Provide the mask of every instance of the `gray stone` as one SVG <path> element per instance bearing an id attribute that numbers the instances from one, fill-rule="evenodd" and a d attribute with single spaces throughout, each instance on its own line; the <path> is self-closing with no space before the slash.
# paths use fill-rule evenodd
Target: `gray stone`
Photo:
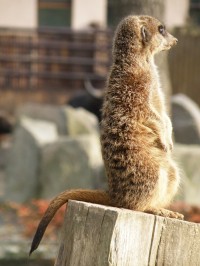
<path id="1" fill-rule="evenodd" d="M 174 156 L 179 165 L 181 171 L 180 171 L 182 179 L 181 185 L 179 193 L 179 199 L 181 199 L 188 203 L 193 204 L 198 204 L 199 206 L 200 200 L 200 146 L 198 145 L 188 145 L 176 144 L 174 150 Z"/>
<path id="2" fill-rule="evenodd" d="M 4 265 L 8 266 L 15 265 L 28 265 L 27 262 L 27 257 L 29 252 L 30 246 L 30 240 L 25 240 L 21 237 L 16 240 L 5 240 L 5 233 L 10 234 L 15 234 L 14 230 L 11 231 L 10 228 L 5 228 L 5 226 L 2 226 L 2 230 L 4 230 L 4 238 L 1 239 L 0 248 L 0 265 Z M 55 241 L 53 242 L 51 241 L 47 242 L 46 240 L 46 243 L 41 245 L 38 250 L 37 254 L 32 255 L 32 260 L 36 259 L 40 259 L 40 264 L 39 261 L 38 261 L 33 264 L 30 265 L 34 265 L 40 266 L 48 265 L 52 265 L 52 263 L 46 264 L 42 264 L 42 259 L 51 259 L 51 260 L 55 259 L 57 251 L 57 247 L 58 245 Z M 19 228 L 13 228 L 17 230 Z"/>
<path id="3" fill-rule="evenodd" d="M 98 121 L 95 115 L 82 108 L 78 108 L 76 109 L 70 106 L 54 106 L 50 105 L 30 104 L 26 104 L 18 109 L 17 114 L 18 117 L 25 116 L 35 119 L 43 120 L 54 123 L 56 125 L 57 129 L 59 135 L 69 135 L 73 136 L 75 135 L 91 133 L 98 132 Z"/>
<path id="4" fill-rule="evenodd" d="M 105 177 L 100 148 L 98 133 L 98 120 L 94 115 L 81 108 L 75 109 L 71 107 L 61 107 L 43 106 L 37 105 L 28 105 L 18 111 L 18 123 L 14 131 L 12 147 L 9 154 L 6 167 L 6 185 L 3 197 L 8 200 L 23 202 L 36 197 L 41 197 L 50 198 L 65 189 L 77 187 L 82 188 L 100 188 L 105 187 Z M 5 179 L 3 174 L 1 180 Z"/>
<path id="5" fill-rule="evenodd" d="M 58 133 L 61 135 L 66 135 L 67 133 L 66 120 L 65 113 L 62 106 L 46 105 L 42 104 L 31 103 L 21 106 L 17 111 L 17 116 L 19 119 L 23 116 L 25 116 L 33 119 L 37 119 L 45 121 L 54 123 L 56 125 Z"/>
<path id="6" fill-rule="evenodd" d="M 0 198 L 3 198 L 5 191 L 6 177 L 5 173 L 6 165 L 8 158 L 8 154 L 9 156 L 11 142 L 10 138 L 3 140 L 0 144 Z"/>
<path id="7" fill-rule="evenodd" d="M 178 94 L 172 97 L 172 121 L 174 132 L 175 141 L 179 143 L 188 144 L 200 144 L 200 110 L 198 106 L 198 105 L 185 95 L 181 94 Z"/>
<path id="8" fill-rule="evenodd" d="M 72 107 L 68 106 L 67 107 L 63 109 L 65 113 L 66 118 L 67 130 L 67 135 L 72 136 L 74 136 L 82 134 L 98 134 L 99 131 L 98 120 L 95 115 L 89 112 L 83 108 L 78 108 L 76 109 Z"/>
<path id="9" fill-rule="evenodd" d="M 40 162 L 40 150 L 43 145 L 48 143 L 57 140 L 58 136 L 56 127 L 53 123 L 45 121 L 41 121 L 25 117 L 22 117 L 19 121 L 14 132 L 13 140 L 13 144 L 9 154 L 6 169 L 6 180 L 5 193 L 4 197 L 5 199 L 19 202 L 23 202 L 31 198 L 36 197 L 38 189 L 38 177 Z"/>
<path id="10" fill-rule="evenodd" d="M 94 188 L 99 187 L 103 165 L 100 148 L 99 140 L 96 135 L 82 135 L 72 138 L 67 137 L 60 139 L 56 142 L 47 145 L 42 149 L 41 158 L 41 165 L 40 167 L 41 171 L 39 176 L 41 189 L 41 198 L 47 198 L 52 197 L 62 191 L 66 189 L 79 188 Z"/>
<path id="11" fill-rule="evenodd" d="M 50 122 L 37 119 L 32 119 L 28 117 L 23 116 L 21 119 L 20 126 L 26 129 L 33 137 L 38 144 L 39 145 L 41 146 L 55 141 L 58 139 L 58 135 L 57 128 L 55 124 Z"/>

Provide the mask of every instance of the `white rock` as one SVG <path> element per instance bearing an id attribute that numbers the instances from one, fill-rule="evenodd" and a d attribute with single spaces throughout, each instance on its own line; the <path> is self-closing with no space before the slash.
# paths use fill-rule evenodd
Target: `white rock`
<path id="1" fill-rule="evenodd" d="M 72 136 L 74 136 L 82 134 L 98 134 L 99 128 L 98 124 L 98 120 L 95 115 L 82 108 L 76 108 L 76 109 L 70 106 L 67 106 L 67 107 L 63 109 L 65 113 L 66 118 L 67 130 L 67 135 Z"/>
<path id="2" fill-rule="evenodd" d="M 49 143 L 54 142 L 58 139 L 58 135 L 57 128 L 55 124 L 51 122 L 45 121 L 40 120 L 36 119 L 29 118 L 24 116 L 24 117 L 21 118 L 21 126 L 25 128 L 35 139 L 39 145 L 44 145 Z"/>
<path id="3" fill-rule="evenodd" d="M 40 120 L 50 122 L 54 124 L 57 128 L 59 135 L 67 135 L 66 120 L 65 114 L 63 110 L 64 107 L 47 104 L 28 103 L 20 107 L 17 111 L 17 117 L 20 119 L 24 116 L 37 120 Z"/>
<path id="4" fill-rule="evenodd" d="M 55 142 L 58 138 L 57 130 L 55 124 L 50 122 L 44 121 L 40 121 L 33 119 L 25 117 L 21 117 L 18 124 L 15 129 L 13 138 L 14 138 L 13 144 L 8 157 L 8 161 L 6 167 L 6 176 L 5 193 L 4 197 L 6 200 L 10 200 L 19 202 L 23 202 L 36 197 L 38 194 L 38 177 L 40 166 L 40 155 L 42 146 L 48 143 Z"/>
<path id="5" fill-rule="evenodd" d="M 190 144 L 200 144 L 200 110 L 198 106 L 198 105 L 185 95 L 181 94 L 178 94 L 172 97 L 172 121 L 174 132 L 175 139 L 177 143 Z"/>
<path id="6" fill-rule="evenodd" d="M 19 202 L 23 202 L 38 197 L 50 198 L 63 190 L 77 187 L 82 188 L 103 188 L 105 181 L 105 177 L 103 164 L 102 160 L 98 132 L 98 121 L 95 116 L 82 108 L 76 109 L 66 106 L 61 107 L 36 105 L 31 104 L 20 109 L 18 113 L 18 123 L 14 131 L 14 140 L 10 152 L 6 169 L 6 186 L 4 195 L 5 199 Z"/>
<path id="7" fill-rule="evenodd" d="M 39 178 L 40 178 L 41 190 L 41 198 L 47 198 L 52 197 L 62 191 L 67 189 L 78 188 L 96 188 L 100 182 L 103 165 L 100 148 L 99 139 L 94 135 L 81 135 L 71 138 L 67 137 L 59 140 L 54 143 L 46 145 L 42 150 L 41 159 L 41 170 Z"/>
<path id="8" fill-rule="evenodd" d="M 180 167 L 181 171 L 180 171 L 182 178 L 182 180 L 179 192 L 180 196 L 180 198 L 187 202 L 187 203 L 199 205 L 200 201 L 200 146 L 198 145 L 187 145 L 177 144 L 175 145 L 174 154 L 176 159 Z"/>

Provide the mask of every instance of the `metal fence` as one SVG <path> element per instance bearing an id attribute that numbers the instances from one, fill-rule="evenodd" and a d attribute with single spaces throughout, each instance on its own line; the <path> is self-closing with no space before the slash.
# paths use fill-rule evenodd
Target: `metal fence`
<path id="1" fill-rule="evenodd" d="M 85 80 L 90 79 L 94 86 L 103 88 L 111 61 L 111 49 L 113 32 L 110 30 L 103 30 L 93 29 L 82 31 L 73 31 L 70 29 L 55 29 L 43 28 L 36 30 L 28 30 L 0 29 L 0 36 L 0 107 L 15 106 L 16 102 L 33 101 L 59 103 L 66 102 L 66 95 L 71 90 L 83 89 Z M 200 105 L 200 31 L 195 29 L 183 30 L 177 30 L 174 34 L 179 40 L 178 45 L 169 52 L 169 66 L 171 79 L 172 83 L 173 93 L 184 93 Z M 41 91 L 45 91 L 42 96 Z M 61 97 L 57 101 L 56 97 Z M 64 91 L 62 95 L 60 91 Z"/>
<path id="2" fill-rule="evenodd" d="M 200 30 L 194 27 L 193 28 L 183 29 L 178 29 L 173 33 L 178 39 L 178 45 L 172 49 L 169 53 L 169 65 L 171 81 L 172 82 L 173 94 L 179 93 L 183 93 L 190 97 L 193 100 L 200 105 Z"/>
<path id="3" fill-rule="evenodd" d="M 111 33 L 108 29 L 103 31 L 90 29 L 92 30 L 75 32 L 69 29 L 52 29 L 45 28 L 30 31 L 24 30 L 11 30 L 5 29 L 0 31 L 0 88 L 7 89 L 45 89 L 80 89 L 83 85 L 84 80 L 89 79 L 95 83 L 100 83 L 104 82 L 110 62 L 110 45 Z"/>

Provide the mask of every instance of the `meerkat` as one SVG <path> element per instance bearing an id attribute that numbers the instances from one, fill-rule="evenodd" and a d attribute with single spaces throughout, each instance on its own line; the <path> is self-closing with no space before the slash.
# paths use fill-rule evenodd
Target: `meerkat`
<path id="1" fill-rule="evenodd" d="M 130 209 L 136 211 L 141 211 L 166 217 L 183 219 L 183 215 L 166 209 L 165 208 L 170 202 L 175 194 L 179 185 L 180 180 L 178 168 L 172 158 L 172 129 L 171 122 L 167 114 L 164 100 L 164 96 L 161 89 L 158 72 L 154 62 L 154 55 L 160 51 L 167 50 L 177 43 L 177 39 L 167 32 L 164 26 L 155 18 L 148 16 L 130 16 L 122 20 L 117 29 L 115 34 L 113 46 L 113 63 L 108 77 L 103 106 L 102 111 L 102 121 L 100 127 L 100 135 L 102 154 L 108 179 L 108 191 L 88 190 L 77 190 L 65 191 L 57 196 L 51 202 L 38 226 L 37 230 L 33 239 L 30 254 L 37 248 L 48 225 L 58 209 L 70 199 Z"/>
<path id="2" fill-rule="evenodd" d="M 109 187 L 108 192 L 113 205 L 119 207 L 151 213 L 167 217 L 183 219 L 183 215 L 163 208 L 169 204 L 176 192 L 179 185 L 180 179 L 178 168 L 172 158 L 172 129 L 171 122 L 167 114 L 164 100 L 164 96 L 161 89 L 158 72 L 154 62 L 154 55 L 160 51 L 167 50 L 177 43 L 177 39 L 167 32 L 164 26 L 156 19 L 149 16 L 129 16 L 122 21 L 119 25 L 115 35 L 113 49 L 113 64 L 108 79 L 107 88 L 103 105 L 101 129 L 101 139 L 102 153 L 107 174 Z"/>

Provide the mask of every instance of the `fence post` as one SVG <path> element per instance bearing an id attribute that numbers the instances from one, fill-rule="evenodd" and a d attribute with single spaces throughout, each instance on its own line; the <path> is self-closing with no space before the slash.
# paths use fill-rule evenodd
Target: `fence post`
<path id="1" fill-rule="evenodd" d="M 191 265 L 200 265 L 200 224 L 191 223 L 152 215 L 123 209 L 102 206 L 93 204 L 74 201 L 70 201 L 68 205 L 65 217 L 59 251 L 55 266 L 105 266 L 109 265 L 116 266 L 142 266 L 167 265 L 172 266 Z"/>

